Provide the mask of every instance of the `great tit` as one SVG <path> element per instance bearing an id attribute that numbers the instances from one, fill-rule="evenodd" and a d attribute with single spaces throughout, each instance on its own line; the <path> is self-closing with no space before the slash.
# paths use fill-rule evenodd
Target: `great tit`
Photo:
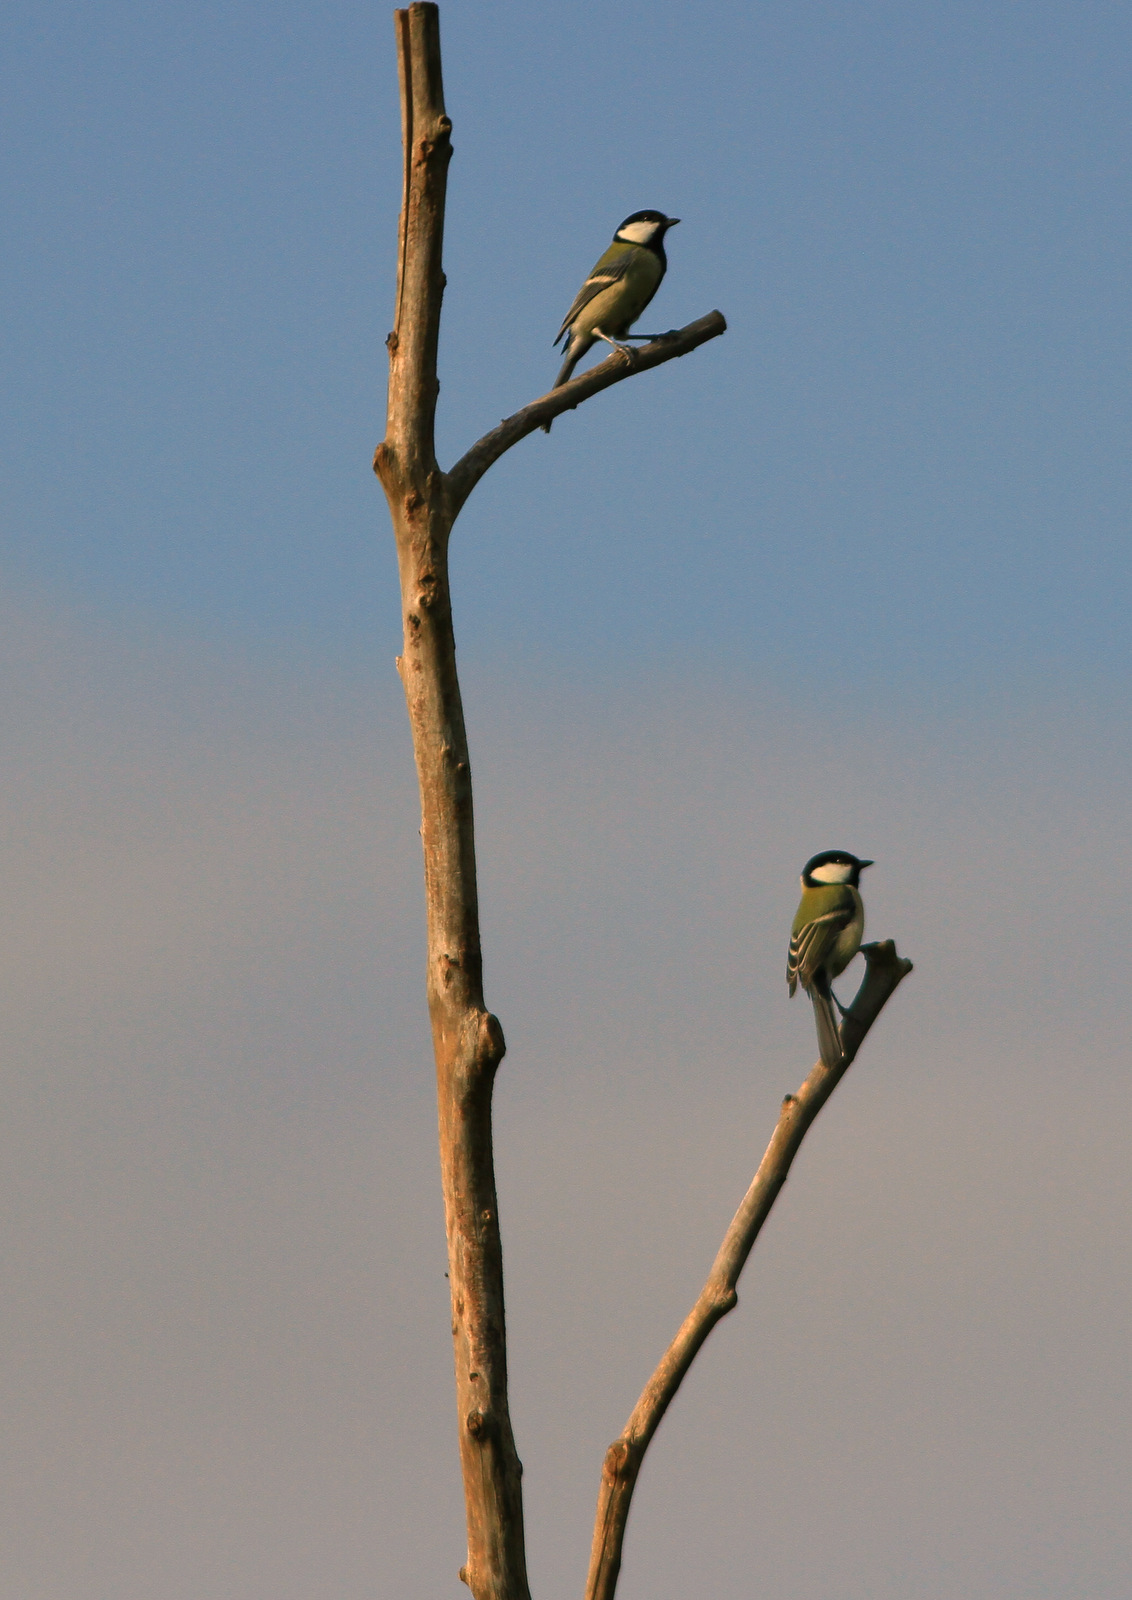
<path id="1" fill-rule="evenodd" d="M 663 244 L 666 232 L 681 220 L 647 208 L 629 215 L 617 229 L 612 242 L 591 271 L 567 312 L 554 344 L 566 338 L 564 361 L 553 386 L 557 389 L 568 381 L 580 359 L 599 338 L 613 345 L 623 339 L 654 296 L 668 267 Z M 542 429 L 549 433 L 551 424 L 546 422 Z"/>
<path id="2" fill-rule="evenodd" d="M 864 930 L 864 908 L 859 889 L 859 874 L 874 862 L 857 858 L 848 852 L 835 850 L 818 853 L 807 862 L 801 874 L 801 898 L 791 931 L 787 970 L 788 991 L 792 997 L 799 982 L 809 994 L 813 1005 L 821 1060 L 828 1069 L 838 1067 L 843 1056 L 834 1004 L 842 1009 L 831 989 L 831 980 L 841 974 L 860 948 Z"/>

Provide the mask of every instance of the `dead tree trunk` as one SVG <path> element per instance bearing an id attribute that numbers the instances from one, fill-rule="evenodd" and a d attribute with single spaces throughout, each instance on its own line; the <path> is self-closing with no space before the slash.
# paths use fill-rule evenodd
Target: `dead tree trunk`
<path id="1" fill-rule="evenodd" d="M 447 473 L 435 459 L 436 362 L 443 291 L 442 244 L 451 125 L 444 108 L 437 5 L 419 2 L 395 13 L 404 159 L 395 321 L 387 342 L 390 362 L 386 435 L 373 461 L 388 500 L 398 551 L 405 645 L 398 663 L 410 719 L 421 798 L 427 925 L 427 990 L 437 1074 L 439 1137 L 448 1247 L 460 1452 L 466 1503 L 468 1558 L 460 1574 L 477 1600 L 529 1600 L 524 1544 L 521 1474 L 508 1408 L 501 1238 L 493 1167 L 491 1109 L 494 1076 L 505 1050 L 501 1026 L 484 1004 L 475 865 L 471 772 L 456 665 L 448 571 L 448 546 L 454 520 L 479 479 L 505 451 L 545 423 L 612 385 L 684 354 L 726 331 L 718 310 L 634 350 L 619 347 L 604 361 L 517 412 L 484 435 Z M 835 1074 L 816 1067 L 796 1097 L 788 1095 L 776 1134 L 723 1245 L 707 1286 L 605 1460 L 587 1594 L 591 1600 L 613 1600 L 631 1497 L 645 1449 L 710 1327 L 736 1302 L 735 1282 L 809 1124 L 840 1078 L 880 1008 L 909 968 L 890 946 L 876 946 L 859 996 L 842 1026 L 847 1058 Z"/>
<path id="2" fill-rule="evenodd" d="M 683 354 L 725 329 L 719 313 L 633 353 L 617 352 L 581 378 L 519 412 L 481 439 L 449 473 L 441 472 L 434 454 L 437 349 L 443 288 L 442 245 L 451 124 L 444 107 L 437 6 L 421 3 L 395 14 L 401 97 L 404 175 L 394 329 L 387 339 L 390 365 L 386 435 L 373 462 L 387 496 L 397 543 L 405 643 L 398 665 L 408 705 L 421 795 L 428 943 L 427 989 L 437 1073 L 441 1165 L 448 1243 L 460 1448 L 467 1512 L 468 1560 L 462 1573 L 477 1600 L 528 1600 L 519 1462 L 508 1411 L 502 1260 L 492 1153 L 491 1100 L 494 1074 L 504 1053 L 503 1030 L 484 1004 L 475 866 L 471 774 L 455 657 L 448 572 L 448 543 L 455 516 L 480 477 L 506 449 L 553 417 L 620 379 Z"/>
<path id="3" fill-rule="evenodd" d="M 410 718 L 421 794 L 428 942 L 427 989 L 437 1073 L 441 1162 L 449 1252 L 460 1447 L 468 1525 L 467 1581 L 478 1600 L 528 1600 L 519 1462 L 508 1411 L 501 1248 L 491 1144 L 491 1099 L 494 1074 L 504 1052 L 502 1030 L 483 1004 L 470 767 L 454 648 L 447 560 L 452 519 L 447 482 L 435 459 L 436 356 L 444 281 L 441 256 L 451 125 L 444 108 L 437 9 L 431 4 L 396 13 L 405 167 L 395 326 L 388 340 L 390 371 L 386 438 L 374 459 L 394 520 L 403 604 L 404 650 L 398 662 Z"/>

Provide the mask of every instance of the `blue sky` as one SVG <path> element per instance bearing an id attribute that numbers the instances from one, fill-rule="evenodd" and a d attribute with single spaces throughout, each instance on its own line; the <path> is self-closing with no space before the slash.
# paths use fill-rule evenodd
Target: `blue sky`
<path id="1" fill-rule="evenodd" d="M 440 445 L 444 461 L 550 381 L 560 311 L 623 213 L 653 203 L 683 216 L 653 320 L 678 324 L 718 305 L 731 322 L 725 340 L 521 446 L 476 493 L 456 540 L 462 647 L 485 659 L 667 661 L 690 650 L 720 666 L 809 681 L 895 673 L 918 682 L 1106 678 L 1127 669 L 1128 339 L 1123 72 L 1131 25 L 1122 6 L 991 4 L 446 7 L 443 17 L 448 98 L 456 129 L 450 192 Z M 13 6 L 4 92 L 6 209 L 20 242 L 4 269 L 9 407 L 3 557 L 10 579 L 106 613 L 287 641 L 296 633 L 330 655 L 396 647 L 384 513 L 367 465 L 381 428 L 398 172 L 389 18 L 363 6 L 260 7 Z"/>
<path id="2" fill-rule="evenodd" d="M 811 1019 L 785 999 L 784 949 L 803 859 L 834 844 L 871 857 L 868 924 L 917 963 L 808 1143 L 723 1324 L 659 1433 L 633 1508 L 622 1597 L 765 1591 L 785 1600 L 1123 1600 L 1132 1589 L 1127 1037 L 1129 511 L 1127 6 L 1073 3 L 506 4 L 442 6 L 447 102 L 453 120 L 438 446 L 443 464 L 552 381 L 561 312 L 624 214 L 653 204 L 683 217 L 649 322 L 667 328 L 720 307 L 730 331 L 689 358 L 616 388 L 512 451 L 477 488 L 454 533 L 453 579 L 476 787 L 487 993 L 510 1043 L 495 1098 L 515 1414 L 539 1600 L 580 1593 L 600 1458 L 698 1287 L 789 1090 L 813 1058 Z M 417 803 L 399 682 L 396 565 L 371 453 L 381 434 L 401 163 L 391 15 L 361 6 L 11 3 L 3 21 L 0 151 L 5 210 L 0 647 L 0 1018 L 0 1210 L 7 1253 L 0 1322 L 2 1588 L 41 1600 L 340 1600 L 453 1592 L 463 1552 L 423 963 Z"/>

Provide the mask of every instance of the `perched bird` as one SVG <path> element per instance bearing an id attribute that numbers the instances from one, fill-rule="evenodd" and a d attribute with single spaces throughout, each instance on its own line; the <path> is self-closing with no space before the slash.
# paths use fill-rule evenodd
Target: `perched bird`
<path id="1" fill-rule="evenodd" d="M 813 1005 L 821 1060 L 828 1069 L 839 1065 L 843 1056 L 834 1005 L 843 1010 L 831 990 L 831 980 L 841 974 L 860 948 L 864 930 L 864 908 L 858 885 L 860 872 L 874 862 L 857 858 L 848 852 L 835 850 L 818 853 L 807 862 L 801 874 L 801 898 L 791 931 L 787 970 L 788 991 L 792 997 L 799 982 L 809 994 Z"/>
<path id="2" fill-rule="evenodd" d="M 553 387 L 558 388 L 569 380 L 577 363 L 599 338 L 612 345 L 627 337 L 629 329 L 647 307 L 664 277 L 667 265 L 663 242 L 667 231 L 681 220 L 647 208 L 624 219 L 609 247 L 594 266 L 567 313 L 554 344 L 566 337 L 565 358 Z M 549 433 L 551 424 L 547 421 L 542 428 Z"/>

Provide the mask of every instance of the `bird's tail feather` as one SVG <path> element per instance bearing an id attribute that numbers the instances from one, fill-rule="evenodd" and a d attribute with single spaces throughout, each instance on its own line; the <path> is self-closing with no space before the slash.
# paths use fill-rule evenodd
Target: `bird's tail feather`
<path id="1" fill-rule="evenodd" d="M 567 341 L 565 358 L 552 387 L 556 389 L 569 381 L 578 362 L 593 341 L 586 343 L 576 339 L 571 335 Z M 544 432 L 549 434 L 551 427 L 551 421 L 541 425 Z"/>
<path id="2" fill-rule="evenodd" d="M 584 352 L 582 348 L 575 349 L 575 341 L 571 340 L 567 348 L 565 359 L 556 377 L 553 388 L 561 387 L 570 379 L 577 364 Z"/>
<path id="3" fill-rule="evenodd" d="M 828 981 L 823 975 L 815 977 L 815 981 L 809 992 L 813 1007 L 820 1055 L 823 1065 L 828 1069 L 833 1069 L 840 1065 L 844 1054 Z"/>

